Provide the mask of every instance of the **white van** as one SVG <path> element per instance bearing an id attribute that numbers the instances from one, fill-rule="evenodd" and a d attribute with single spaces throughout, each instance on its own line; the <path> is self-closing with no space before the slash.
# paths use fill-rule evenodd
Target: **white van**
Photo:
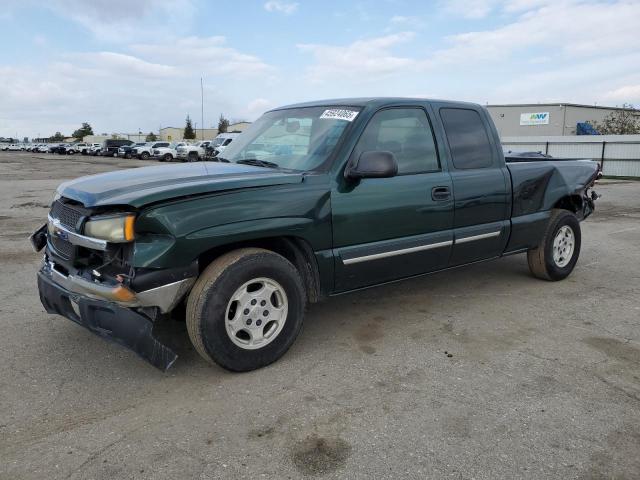
<path id="1" fill-rule="evenodd" d="M 211 146 L 214 150 L 214 154 L 217 155 L 224 151 L 229 144 L 236 138 L 241 134 L 239 133 L 221 133 L 212 142 Z"/>

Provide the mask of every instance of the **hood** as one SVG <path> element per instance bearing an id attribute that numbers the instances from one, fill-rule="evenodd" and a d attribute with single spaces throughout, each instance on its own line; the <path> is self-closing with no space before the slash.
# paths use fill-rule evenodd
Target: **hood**
<path id="1" fill-rule="evenodd" d="M 81 202 L 86 207 L 113 205 L 126 205 L 138 208 L 151 203 L 180 197 L 217 192 L 242 188 L 259 187 L 298 183 L 303 179 L 302 173 L 238 164 L 214 162 L 194 162 L 182 164 L 145 167 L 118 171 L 82 177 L 61 184 L 58 188 L 58 193 L 65 197 Z"/>

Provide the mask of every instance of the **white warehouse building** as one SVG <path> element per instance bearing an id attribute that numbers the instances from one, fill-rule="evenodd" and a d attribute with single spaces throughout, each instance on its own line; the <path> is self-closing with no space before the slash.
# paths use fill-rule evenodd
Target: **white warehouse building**
<path id="1" fill-rule="evenodd" d="M 546 136 L 561 136 L 578 134 L 577 127 L 578 123 L 594 122 L 601 122 L 613 112 L 625 109 L 618 107 L 611 107 L 565 103 L 547 103 L 529 104 L 519 104 L 487 105 L 486 107 L 492 118 L 501 137 Z"/>

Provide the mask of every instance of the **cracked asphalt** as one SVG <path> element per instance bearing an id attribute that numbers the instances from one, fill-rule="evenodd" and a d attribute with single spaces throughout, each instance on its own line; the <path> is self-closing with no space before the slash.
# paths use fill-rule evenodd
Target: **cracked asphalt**
<path id="1" fill-rule="evenodd" d="M 640 469 L 640 182 L 604 181 L 597 190 L 603 194 L 592 217 L 583 223 L 582 255 L 572 276 L 557 284 L 531 278 L 523 254 L 327 300 L 309 309 L 304 331 L 286 356 L 266 369 L 235 375 L 207 364 L 191 349 L 183 323 L 172 322 L 165 332 L 173 337 L 180 359 L 165 375 L 117 345 L 109 344 L 64 318 L 46 315 L 38 299 L 35 278 L 40 256 L 30 250 L 26 237 L 43 222 L 55 187 L 62 181 L 76 176 L 153 163 L 140 161 L 1 152 L 0 157 L 0 429 L 0 479 L 81 479 L 270 478 L 637 479 Z"/>

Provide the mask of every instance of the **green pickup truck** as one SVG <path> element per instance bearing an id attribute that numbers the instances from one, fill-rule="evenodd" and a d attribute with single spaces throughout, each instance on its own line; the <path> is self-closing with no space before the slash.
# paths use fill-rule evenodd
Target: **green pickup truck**
<path id="1" fill-rule="evenodd" d="M 153 330 L 158 323 L 182 312 L 192 344 L 205 359 L 233 371 L 246 371 L 269 365 L 284 354 L 299 334 L 307 305 L 326 297 L 516 253 L 526 253 L 532 275 L 547 280 L 561 280 L 570 274 L 578 259 L 581 242 L 580 222 L 593 212 L 596 195 L 591 189 L 600 174 L 599 164 L 589 160 L 562 160 L 519 157 L 505 160 L 496 130 L 486 110 L 477 104 L 419 99 L 371 98 L 312 102 L 274 109 L 264 114 L 223 152 L 218 161 L 146 167 L 90 176 L 66 182 L 58 188 L 46 223 L 30 237 L 36 251 L 46 249 L 38 278 L 39 296 L 47 312 L 67 317 L 103 337 L 126 346 L 160 369 L 168 369 L 178 356 Z"/>

